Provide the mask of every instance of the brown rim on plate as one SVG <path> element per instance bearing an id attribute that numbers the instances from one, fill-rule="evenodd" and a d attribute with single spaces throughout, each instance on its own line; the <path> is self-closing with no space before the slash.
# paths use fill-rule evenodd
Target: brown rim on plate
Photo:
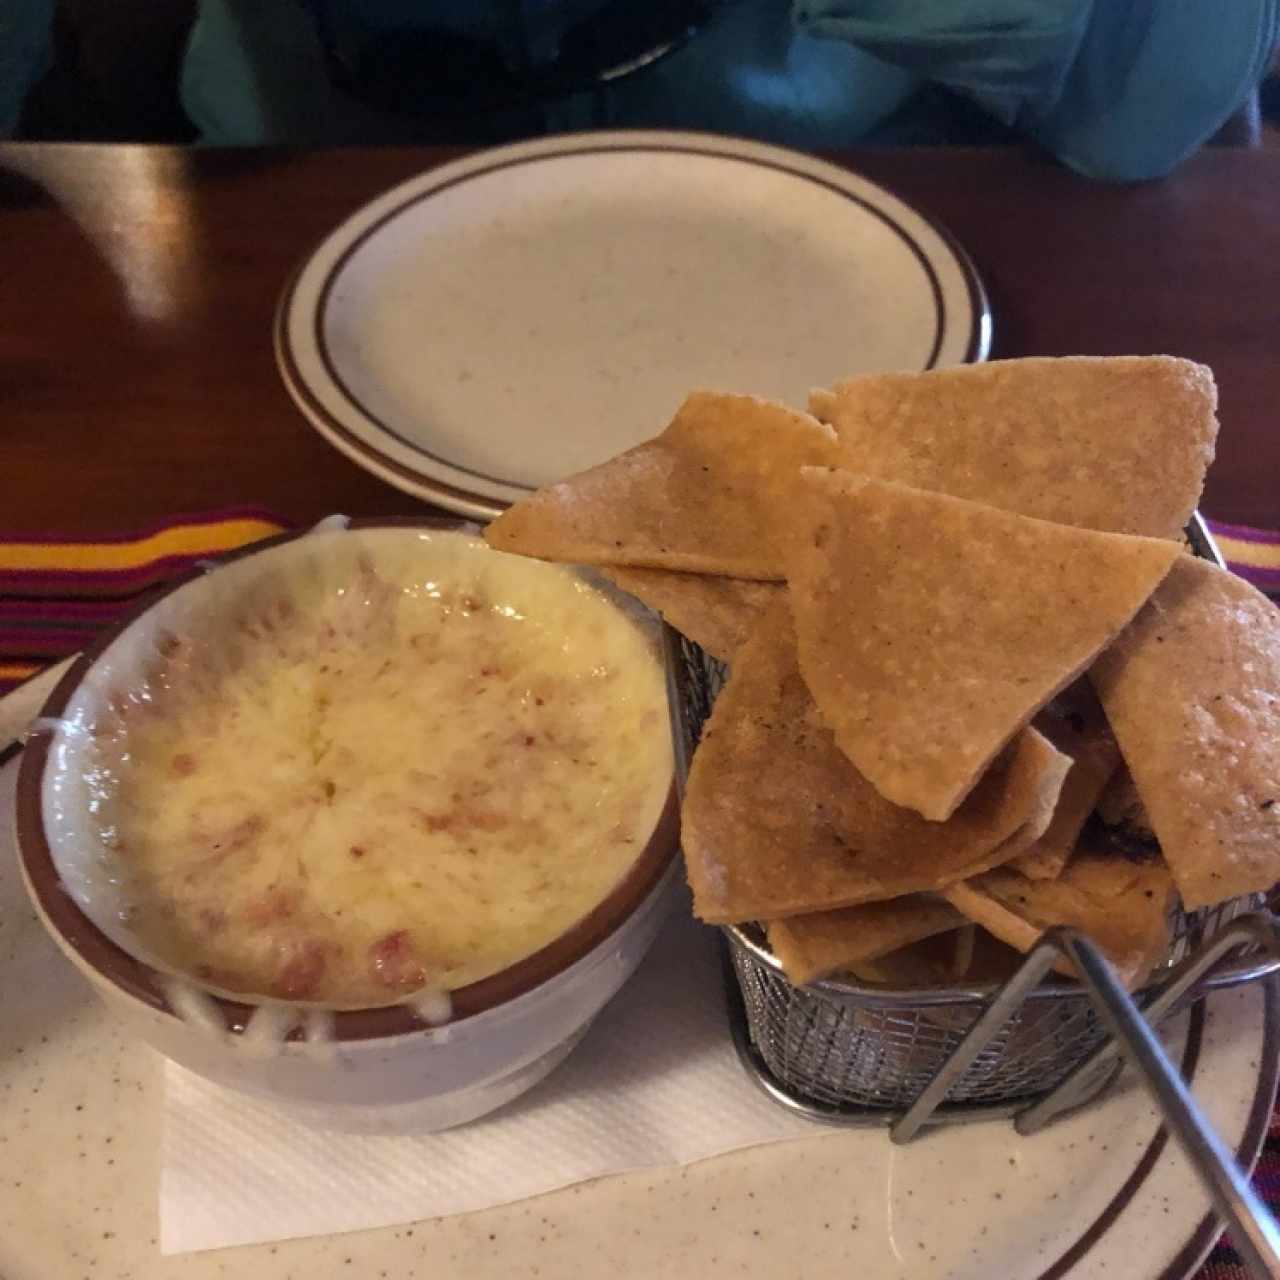
<path id="1" fill-rule="evenodd" d="M 1263 981 L 1264 1013 L 1262 1060 L 1243 1133 L 1235 1150 L 1236 1162 L 1251 1175 L 1266 1136 L 1280 1078 L 1280 1011 L 1276 1010 L 1280 992 L 1280 981 L 1273 975 Z M 1161 1125 L 1131 1173 L 1101 1213 L 1067 1250 L 1040 1276 L 1038 1280 L 1061 1280 L 1101 1239 L 1127 1207 L 1163 1156 L 1170 1136 L 1167 1125 Z M 1223 1232 L 1223 1223 L 1212 1208 L 1155 1280 L 1184 1280 L 1203 1262 Z M 1180 1067 L 1182 1078 L 1190 1084 L 1194 1080 L 1202 1049 L 1205 1015 L 1204 1002 L 1196 1001 L 1190 1012 L 1187 1038 Z"/>
<path id="2" fill-rule="evenodd" d="M 933 262 L 909 230 L 888 211 L 834 181 L 785 159 L 789 148 L 769 147 L 773 154 L 745 153 L 714 147 L 708 135 L 685 131 L 622 131 L 601 139 L 582 133 L 564 135 L 558 143 L 527 154 L 512 155 L 509 148 L 500 148 L 488 163 L 473 165 L 460 174 L 452 170 L 478 158 L 467 154 L 438 166 L 441 176 L 424 189 L 409 194 L 359 233 L 326 270 L 310 321 L 319 358 L 330 380 L 346 403 L 378 430 L 415 454 L 486 483 L 523 489 L 518 481 L 479 472 L 435 455 L 376 414 L 346 382 L 331 357 L 323 326 L 327 302 L 341 271 L 376 232 L 410 208 L 455 186 L 508 169 L 572 156 L 626 153 L 673 153 L 733 162 L 776 171 L 825 189 L 860 208 L 891 230 L 909 250 L 927 278 L 935 305 L 935 330 L 925 370 L 936 368 L 948 320 L 947 307 Z M 462 488 L 408 466 L 352 431 L 312 389 L 299 367 L 288 333 L 298 284 L 315 256 L 351 218 L 359 216 L 367 204 L 317 242 L 289 276 L 273 316 L 273 344 L 282 381 L 301 409 L 333 444 L 358 464 L 379 467 L 393 474 L 411 492 L 444 503 L 453 503 L 485 518 L 497 517 L 510 503 Z M 962 364 L 988 360 L 992 342 L 992 311 L 983 283 L 970 256 L 942 223 L 885 185 L 829 158 L 795 153 L 797 160 L 810 159 L 867 183 L 908 210 L 938 236 L 961 273 L 969 306 L 970 329 Z M 397 185 L 406 186 L 434 172 L 430 169 Z"/>
<path id="3" fill-rule="evenodd" d="M 176 1016 L 165 995 L 162 975 L 108 938 L 84 913 L 65 889 L 52 857 L 44 823 L 42 791 L 52 738 L 43 732 L 30 739 L 23 753 L 17 781 L 15 820 L 19 858 L 36 902 L 50 929 L 90 967 L 121 990 L 159 1012 Z M 658 886 L 674 860 L 677 848 L 678 814 L 674 781 L 663 809 L 643 850 L 609 895 L 557 939 L 508 968 L 449 993 L 454 1016 L 451 1025 L 504 1004 L 534 989 L 574 964 L 610 936 Z M 165 597 L 206 572 L 194 568 L 152 592 L 88 645 L 60 680 L 40 710 L 40 717 L 59 718 L 96 659 L 134 622 Z M 404 1004 L 334 1012 L 334 1039 L 354 1041 L 418 1033 L 431 1025 Z M 425 528 L 457 533 L 472 533 L 471 523 L 461 518 L 421 516 L 350 521 L 351 529 Z M 230 1032 L 243 1032 L 258 1003 L 224 998 L 208 993 Z M 311 532 L 306 529 L 279 534 L 213 558 L 222 565 L 290 542 Z"/>

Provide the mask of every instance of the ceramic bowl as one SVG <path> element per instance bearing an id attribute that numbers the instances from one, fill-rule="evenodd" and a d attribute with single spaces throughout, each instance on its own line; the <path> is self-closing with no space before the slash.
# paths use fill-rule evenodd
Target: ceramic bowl
<path id="1" fill-rule="evenodd" d="M 51 797 L 73 779 L 63 724 L 69 716 L 84 716 L 117 685 L 128 648 L 157 635 L 217 580 L 222 588 L 271 570 L 298 537 L 348 537 L 345 524 L 269 540 L 178 579 L 104 635 L 76 661 L 46 702 L 24 752 L 18 780 L 16 831 L 22 873 L 35 909 L 54 941 L 130 1030 L 172 1060 L 218 1083 L 293 1103 L 335 1108 L 412 1107 L 416 1128 L 442 1129 L 480 1116 L 530 1088 L 566 1056 L 596 1014 L 636 968 L 656 934 L 676 891 L 677 813 L 674 788 L 644 848 L 609 895 L 555 941 L 503 971 L 452 992 L 450 1020 L 436 1026 L 429 1002 L 416 1010 L 405 1004 L 318 1013 L 299 1005 L 229 999 L 172 977 L 139 957 L 108 919 L 92 919 L 74 894 L 80 871 L 65 854 L 66 840 L 50 836 Z M 381 538 L 475 538 L 475 529 L 457 521 L 424 519 L 405 522 L 350 522 L 351 531 L 376 530 Z M 535 573 L 548 567 L 525 561 Z"/>

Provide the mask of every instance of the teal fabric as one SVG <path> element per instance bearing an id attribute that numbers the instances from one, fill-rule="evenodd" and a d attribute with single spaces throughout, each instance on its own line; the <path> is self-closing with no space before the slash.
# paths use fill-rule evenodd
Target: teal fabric
<path id="1" fill-rule="evenodd" d="M 1026 127 L 1066 163 L 1092 177 L 1113 180 L 1133 180 L 1160 177 L 1172 170 L 1220 129 L 1262 79 L 1280 31 L 1277 0 L 1135 0 L 1111 9 L 1104 1 L 1053 108 L 1031 114 Z M 1123 61 L 1115 55 L 1121 48 L 1131 54 Z"/>
<path id="2" fill-rule="evenodd" d="M 583 127 L 587 123 L 617 127 L 690 128 L 752 137 L 801 148 L 843 147 L 863 141 L 918 91 L 924 81 L 910 71 L 889 64 L 848 43 L 817 38 L 793 27 L 788 0 L 733 5 L 686 45 L 655 66 L 610 87 L 599 104 L 597 119 L 584 121 L 578 103 L 574 115 L 553 107 L 548 116 L 552 129 Z"/>
<path id="3" fill-rule="evenodd" d="M 1004 124 L 1014 125 L 1026 104 L 1048 104 L 1055 101 L 1089 26 L 1094 0 L 871 0 L 798 0 L 793 9 L 800 29 L 861 47 L 930 81 L 967 94 Z M 1131 0 L 1100 0 L 1122 10 Z M 1185 0 L 1160 0 L 1177 5 Z"/>
<path id="4" fill-rule="evenodd" d="M 0 138 L 12 137 L 15 132 L 27 94 L 47 68 L 55 0 L 0 0 Z"/>
<path id="5" fill-rule="evenodd" d="M 602 126 L 703 128 L 816 149 L 894 136 L 880 132 L 886 121 L 939 106 L 920 87 L 939 85 L 964 95 L 1000 122 L 1035 138 L 1066 163 L 1089 176 L 1120 181 L 1158 177 L 1168 172 L 1216 131 L 1258 82 L 1277 37 L 1277 0 L 793 0 L 741 0 L 725 8 L 707 30 L 661 64 L 601 90 L 487 124 L 491 132 L 471 141 Z M 183 102 L 205 141 L 224 143 L 383 141 L 431 135 L 422 122 L 391 119 L 345 97 L 331 86 L 311 15 L 300 0 L 202 0 L 183 75 Z M 409 0 L 336 0 L 369 25 L 394 25 L 419 18 L 480 25 L 511 6 L 413 3 Z"/>
<path id="6" fill-rule="evenodd" d="M 811 147 L 850 145 L 860 140 L 907 101 L 922 83 L 919 77 L 848 44 L 816 38 L 794 28 L 789 0 L 751 0 L 726 7 L 708 28 L 659 64 L 590 94 L 579 95 L 546 105 L 531 124 L 526 113 L 490 122 L 497 137 L 611 126 L 693 128 L 751 136 L 786 144 Z M 184 107 L 206 143 L 231 144 L 387 141 L 431 135 L 430 127 L 374 112 L 332 87 L 313 20 L 301 0 L 202 0 L 190 40 L 181 85 Z M 370 27 L 431 19 L 481 32 L 497 10 L 491 4 L 407 4 L 401 0 L 348 0 Z"/>
<path id="7" fill-rule="evenodd" d="M 884 60 L 967 95 L 998 118 L 1036 138 L 1068 165 L 1093 177 L 1121 181 L 1162 177 L 1215 133 L 1259 82 L 1277 37 L 1277 0 L 954 0 L 931 4 L 916 0 L 798 0 L 795 17 L 803 29 L 865 48 Z"/>

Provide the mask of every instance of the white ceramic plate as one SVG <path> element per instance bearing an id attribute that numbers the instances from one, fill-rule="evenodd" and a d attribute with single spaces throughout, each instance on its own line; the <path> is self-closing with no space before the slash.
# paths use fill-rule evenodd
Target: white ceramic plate
<path id="1" fill-rule="evenodd" d="M 404 490 L 461 513 L 486 519 L 533 488 L 583 469 L 657 433 L 689 390 L 700 386 L 765 395 L 803 408 L 810 388 L 859 371 L 914 370 L 987 358 L 991 319 L 974 267 L 942 229 L 882 188 L 845 170 L 789 150 L 707 135 L 635 132 L 563 136 L 480 153 L 407 181 L 358 211 L 317 247 L 284 292 L 275 327 L 276 354 L 287 388 L 316 429 L 356 462 Z"/>
<path id="2" fill-rule="evenodd" d="M 0 769 L 0 1093 L 0 1138 L 10 1175 L 0 1200 L 0 1271 L 38 1280 L 88 1272 L 161 1280 L 210 1280 L 230 1272 L 275 1280 L 297 1274 L 408 1275 L 426 1269 L 440 1280 L 580 1280 L 605 1268 L 620 1280 L 728 1274 L 770 1280 L 782 1275 L 835 1280 L 853 1275 L 962 1280 L 1183 1280 L 1206 1254 L 1216 1234 L 1205 1194 L 1177 1147 L 1163 1136 L 1152 1105 L 1131 1085 L 1030 1139 L 1017 1139 L 1005 1123 L 952 1127 L 895 1150 L 881 1131 L 812 1129 L 813 1137 L 757 1147 L 678 1168 L 658 1168 L 590 1182 L 515 1204 L 420 1224 L 171 1257 L 158 1254 L 155 1207 L 163 1080 L 161 1060 L 121 1031 L 54 947 L 28 907 L 15 866 L 11 811 L 16 760 Z M 1207 1116 L 1247 1166 L 1257 1158 L 1271 1111 L 1280 1048 L 1275 980 L 1216 995 L 1169 1039 Z M 52 685 L 46 676 L 0 700 L 0 742 L 23 731 Z"/>

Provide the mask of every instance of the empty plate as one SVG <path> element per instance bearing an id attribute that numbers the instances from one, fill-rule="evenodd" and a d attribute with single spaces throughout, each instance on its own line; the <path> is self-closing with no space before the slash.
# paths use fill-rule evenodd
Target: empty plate
<path id="1" fill-rule="evenodd" d="M 589 467 L 659 432 L 690 389 L 704 387 L 763 395 L 803 408 L 809 389 L 850 374 L 885 369 L 914 370 L 987 358 L 991 324 L 982 287 L 967 257 L 936 224 L 875 184 L 831 164 L 771 146 L 696 134 L 627 132 L 557 137 L 475 154 L 405 182 L 353 214 L 314 251 L 285 291 L 276 319 L 276 353 L 287 387 L 314 426 L 348 457 L 402 489 L 459 513 L 487 519 L 533 488 Z"/>

